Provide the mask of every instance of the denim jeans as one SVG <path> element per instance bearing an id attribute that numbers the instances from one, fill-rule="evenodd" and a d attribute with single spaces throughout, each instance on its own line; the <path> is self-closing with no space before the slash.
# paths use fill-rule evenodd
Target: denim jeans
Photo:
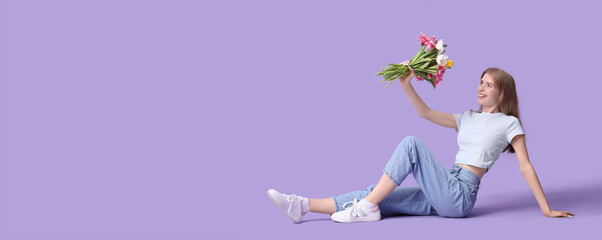
<path id="1" fill-rule="evenodd" d="M 414 215 L 438 215 L 444 217 L 464 217 L 468 215 L 475 204 L 480 183 L 480 179 L 473 173 L 457 165 L 453 166 L 450 170 L 446 170 L 424 143 L 415 137 L 409 135 L 401 142 L 384 168 L 383 172 L 390 177 L 397 186 L 379 205 L 382 216 L 390 216 L 403 214 Z M 354 199 L 362 200 L 374 189 L 375 185 L 372 185 L 363 190 L 350 192 L 334 197 L 337 211 L 344 210 L 345 206 Z M 419 187 L 398 187 L 410 173 L 412 173 Z"/>

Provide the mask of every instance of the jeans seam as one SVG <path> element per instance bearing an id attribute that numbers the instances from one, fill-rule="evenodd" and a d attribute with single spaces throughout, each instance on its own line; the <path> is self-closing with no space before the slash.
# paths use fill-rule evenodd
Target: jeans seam
<path id="1" fill-rule="evenodd" d="M 337 200 L 336 197 L 333 197 L 333 201 L 335 202 L 335 212 L 338 212 L 339 210 L 339 205 Z"/>
<path id="2" fill-rule="evenodd" d="M 391 175 L 391 174 L 387 172 L 387 169 L 383 169 L 384 175 L 385 173 L 398 188 L 401 184 L 396 181 Z"/>
<path id="3" fill-rule="evenodd" d="M 445 179 L 445 175 L 443 175 L 435 166 L 434 168 L 434 164 L 433 164 L 431 159 L 429 158 L 425 158 L 428 159 L 428 162 L 432 169 L 434 169 L 437 174 Z"/>
<path id="4" fill-rule="evenodd" d="M 422 199 L 424 200 L 419 200 L 405 201 L 401 201 L 387 200 L 383 200 L 380 202 L 390 202 L 401 203 L 416 202 L 429 202 L 430 205 L 430 202 L 426 199 Z"/>

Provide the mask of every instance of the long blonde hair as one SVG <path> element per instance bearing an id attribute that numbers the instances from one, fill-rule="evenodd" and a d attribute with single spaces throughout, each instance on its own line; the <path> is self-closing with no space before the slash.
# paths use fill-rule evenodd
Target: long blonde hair
<path id="1" fill-rule="evenodd" d="M 513 78 L 510 74 L 503 70 L 499 68 L 493 67 L 489 67 L 481 74 L 481 80 L 485 74 L 489 72 L 489 76 L 493 79 L 495 85 L 499 87 L 500 95 L 503 96 L 499 106 L 501 112 L 507 115 L 511 115 L 517 118 L 522 125 L 519 115 L 519 110 L 518 99 L 515 82 Z M 508 144 L 502 152 L 515 153 L 514 149 L 511 144 Z M 479 112 L 482 112 L 484 106 L 480 105 Z M 524 126 L 523 129 L 524 132 Z"/>

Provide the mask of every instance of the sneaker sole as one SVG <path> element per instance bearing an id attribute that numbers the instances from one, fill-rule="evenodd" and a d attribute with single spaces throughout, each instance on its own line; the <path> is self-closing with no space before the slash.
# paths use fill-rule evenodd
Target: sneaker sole
<path id="1" fill-rule="evenodd" d="M 331 220 L 336 221 L 334 222 L 345 223 L 362 222 L 379 221 L 381 220 L 381 216 L 379 213 L 378 215 L 371 217 L 367 217 L 359 219 L 351 220 L 338 220 L 334 218 L 333 219 L 331 215 Z"/>

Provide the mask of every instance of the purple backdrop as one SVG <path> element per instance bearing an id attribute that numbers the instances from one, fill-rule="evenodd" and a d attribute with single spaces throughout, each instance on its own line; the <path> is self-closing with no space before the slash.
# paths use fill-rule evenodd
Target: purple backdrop
<path id="1" fill-rule="evenodd" d="M 598 110 L 601 84 L 599 74 L 600 5 L 587 1 L 554 2 L 504 1 L 486 3 L 479 1 L 210 1 L 1 1 L 0 13 L 0 239 L 248 239 L 252 237 L 264 239 L 353 238 L 456 237 L 506 239 L 513 236 L 560 238 L 583 236 L 597 232 L 593 229 L 602 219 L 602 164 L 596 150 L 601 132 Z M 552 208 L 576 212 L 574 219 L 545 218 L 519 171 L 516 156 L 505 153 L 484 178 L 475 208 L 467 219 L 451 219 L 432 216 L 402 216 L 364 224 L 336 224 L 326 215 L 309 213 L 302 224 L 294 224 L 274 206 L 265 195 L 268 188 L 310 197 L 323 198 L 363 188 L 378 181 L 383 168 L 399 141 L 411 134 L 426 143 L 445 167 L 452 167 L 457 149 L 456 132 L 421 119 L 409 102 L 398 82 L 385 89 L 376 73 L 389 62 L 400 62 L 413 56 L 420 46 L 415 36 L 421 32 L 446 40 L 448 54 L 455 64 L 435 91 L 427 82 L 412 82 L 418 93 L 431 108 L 452 114 L 478 108 L 476 90 L 482 71 L 489 66 L 501 67 L 515 76 L 529 154 Z M 403 185 L 416 185 L 411 177 Z"/>

